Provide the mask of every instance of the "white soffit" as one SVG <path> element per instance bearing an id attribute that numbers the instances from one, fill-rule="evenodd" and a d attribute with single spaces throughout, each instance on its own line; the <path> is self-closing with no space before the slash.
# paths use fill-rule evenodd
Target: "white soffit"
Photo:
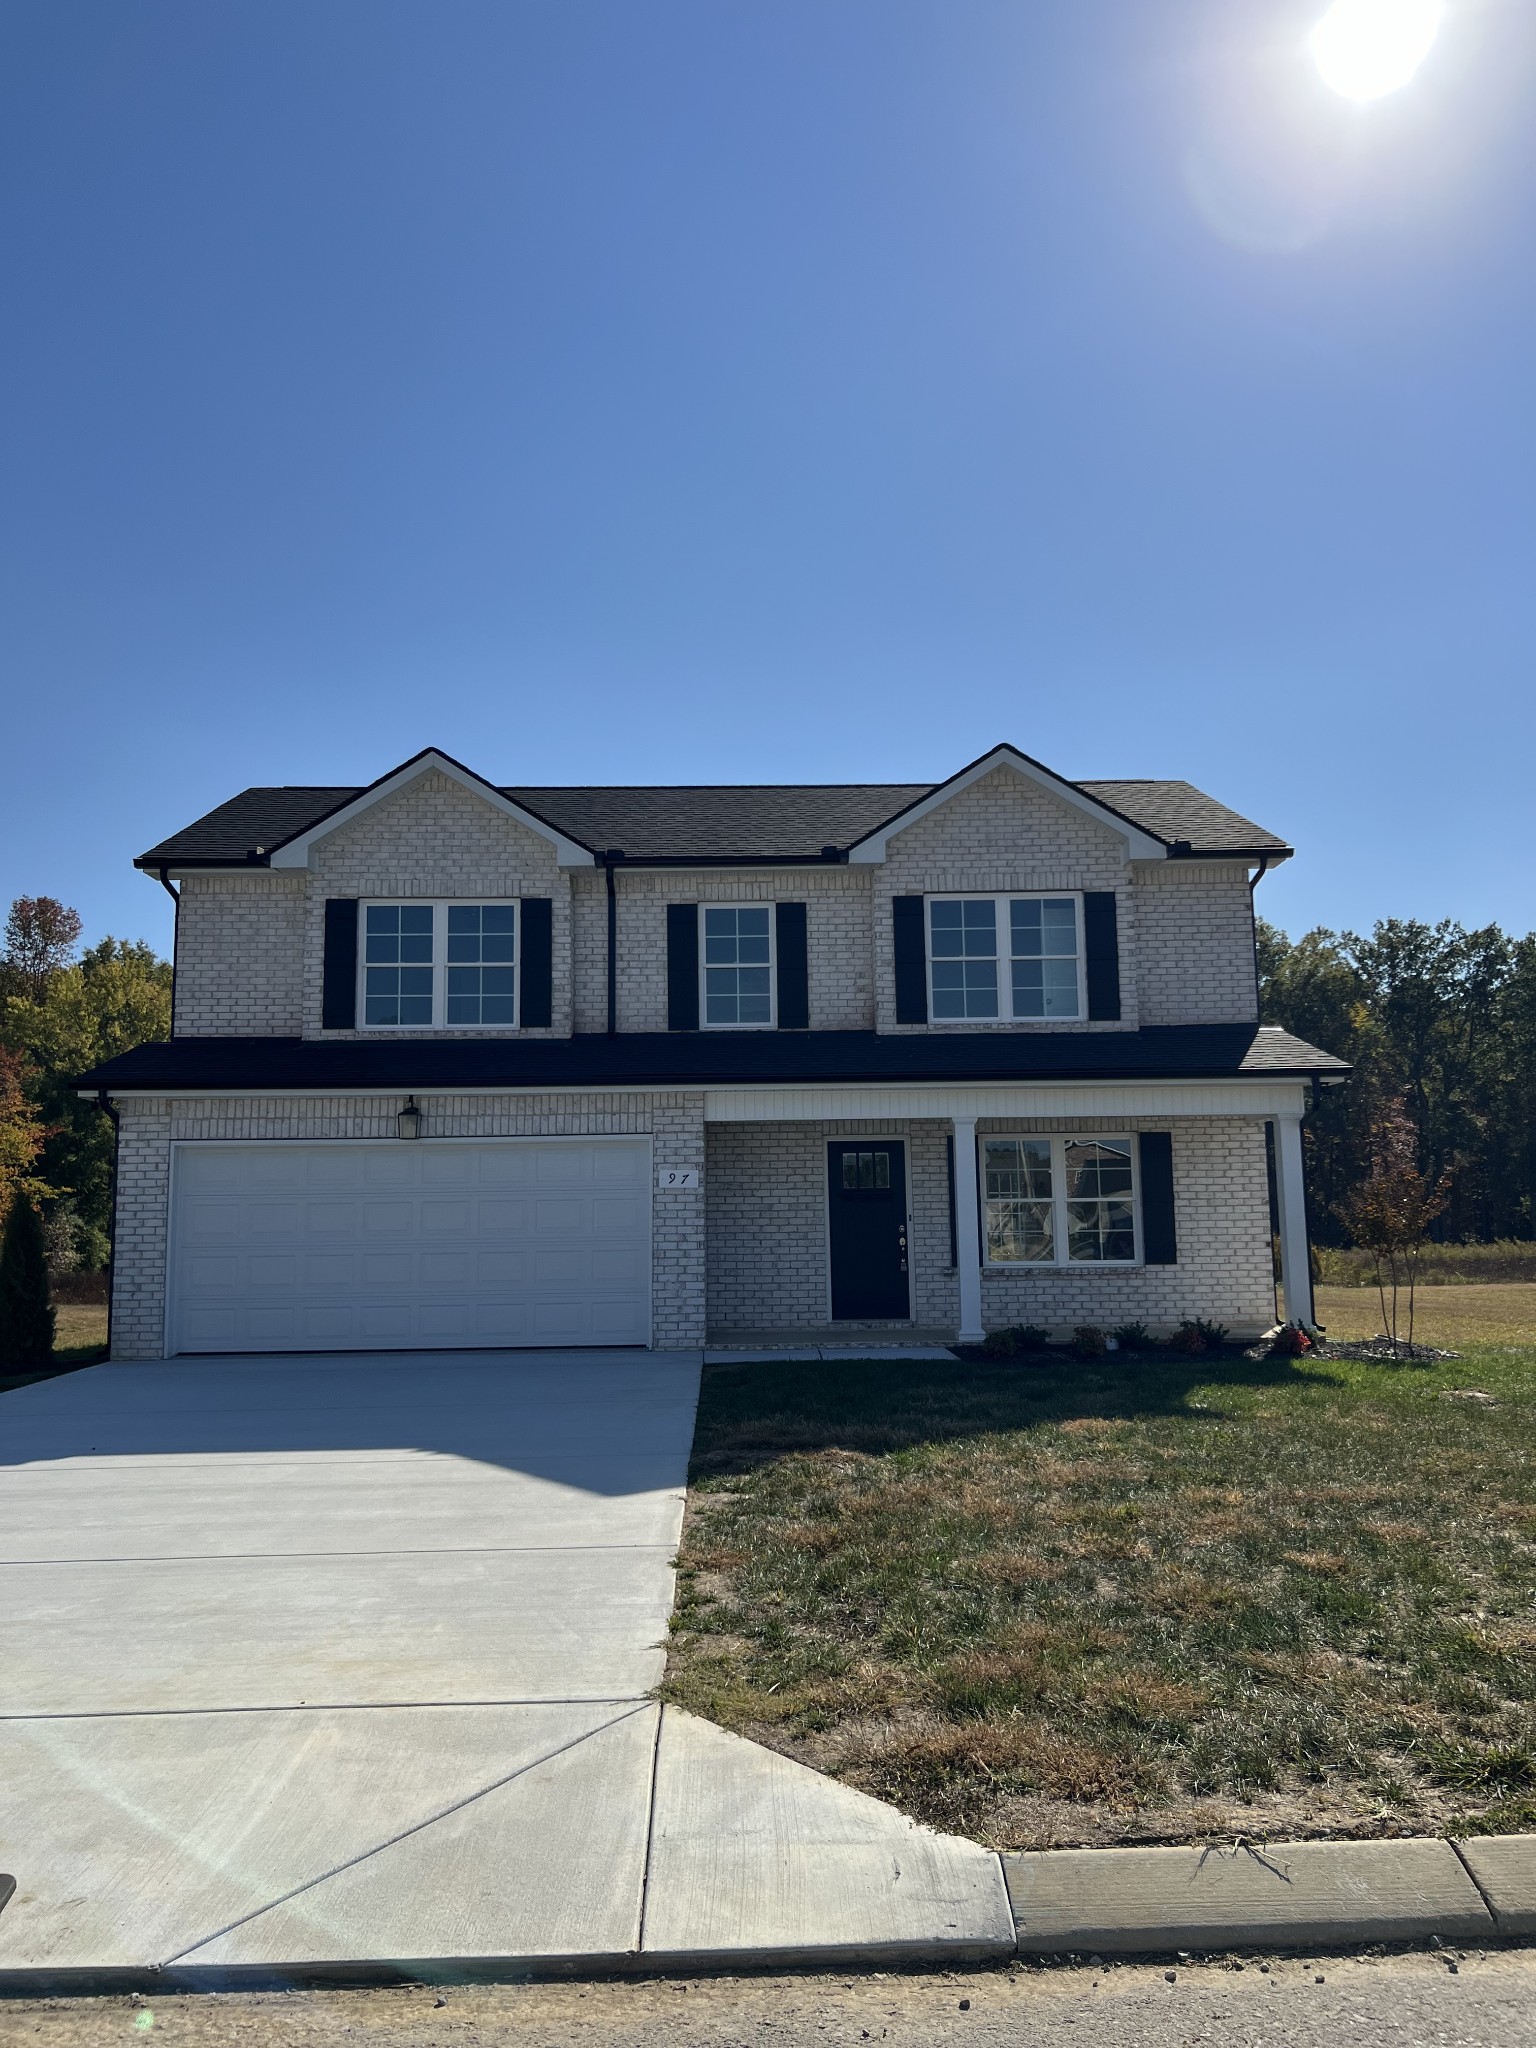
<path id="1" fill-rule="evenodd" d="M 485 780 L 435 749 L 428 749 L 375 783 L 339 809 L 271 851 L 268 863 L 273 870 L 298 869 L 309 867 L 314 848 L 322 839 L 429 773 L 439 772 L 472 794 L 554 846 L 561 867 L 594 867 L 594 853 L 510 800 Z"/>
<path id="2" fill-rule="evenodd" d="M 996 748 L 862 840 L 855 842 L 848 852 L 849 864 L 880 864 L 887 858 L 887 842 L 999 767 L 1006 766 L 1030 782 L 1080 811 L 1122 838 L 1127 848 L 1127 860 L 1166 860 L 1167 845 L 1138 828 L 1087 794 L 1006 744 Z"/>

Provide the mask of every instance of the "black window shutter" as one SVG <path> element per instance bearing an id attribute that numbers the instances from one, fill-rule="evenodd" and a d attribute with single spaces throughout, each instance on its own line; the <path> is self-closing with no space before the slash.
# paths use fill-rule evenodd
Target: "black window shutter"
<path id="1" fill-rule="evenodd" d="M 926 946 L 924 898 L 920 895 L 903 895 L 892 899 L 896 1016 L 897 1023 L 926 1023 L 928 1019 Z"/>
<path id="2" fill-rule="evenodd" d="M 521 952 L 519 986 L 519 1028 L 549 1028 L 552 1023 L 552 899 L 524 898 L 521 902 Z"/>
<path id="3" fill-rule="evenodd" d="M 697 1030 L 699 1026 L 698 951 L 698 907 L 693 904 L 668 904 L 667 909 L 667 1021 L 669 1030 Z"/>
<path id="4" fill-rule="evenodd" d="M 778 902 L 775 907 L 777 975 L 777 1022 L 779 1029 L 809 1029 L 807 917 L 807 905 L 795 902 Z"/>
<path id="5" fill-rule="evenodd" d="M 356 1024 L 358 900 L 341 898 L 325 900 L 322 1011 L 322 1028 L 329 1030 L 354 1029 Z"/>
<path id="6" fill-rule="evenodd" d="M 1144 1262 L 1149 1265 L 1177 1265 L 1177 1254 L 1171 1132 L 1142 1132 L 1138 1138 Z"/>
<path id="7" fill-rule="evenodd" d="M 1089 1020 L 1119 1021 L 1121 1008 L 1116 899 L 1114 892 L 1087 892 L 1083 897 L 1085 959 Z"/>

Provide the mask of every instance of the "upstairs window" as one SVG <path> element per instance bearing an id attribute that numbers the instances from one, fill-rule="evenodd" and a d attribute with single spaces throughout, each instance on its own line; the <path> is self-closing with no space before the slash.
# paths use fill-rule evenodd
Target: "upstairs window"
<path id="1" fill-rule="evenodd" d="M 727 907 L 705 906 L 702 911 L 701 1010 L 705 1027 L 767 1027 L 773 1025 L 773 910 L 771 904 Z"/>
<path id="2" fill-rule="evenodd" d="M 1086 1015 L 1083 990 L 1080 897 L 1074 894 L 1020 896 L 934 897 L 928 903 L 930 1014 L 934 1021 L 959 1020 L 1006 1022 L 1076 1020 Z"/>
<path id="3" fill-rule="evenodd" d="M 414 905 L 370 905 L 366 907 L 364 961 L 364 1023 L 370 1026 L 431 1026 L 434 1020 L 434 906 Z"/>
<path id="4" fill-rule="evenodd" d="M 989 1266 L 1135 1263 L 1137 1256 L 1135 1208 L 1134 1140 L 1124 1137 L 1083 1137 L 1007 1136 L 982 1139 L 985 1254 Z"/>
<path id="5" fill-rule="evenodd" d="M 434 1028 L 511 1029 L 517 1026 L 517 906 L 512 903 L 417 902 L 407 903 L 368 903 L 363 906 L 360 1015 L 365 1028 L 384 1029 Z"/>
<path id="6" fill-rule="evenodd" d="M 512 904 L 474 905 L 448 905 L 446 1021 L 450 1025 L 515 1025 L 515 908 Z"/>

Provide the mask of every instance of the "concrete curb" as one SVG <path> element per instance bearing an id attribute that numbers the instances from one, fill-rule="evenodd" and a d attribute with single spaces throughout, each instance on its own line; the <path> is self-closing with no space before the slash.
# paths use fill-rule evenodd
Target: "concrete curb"
<path id="1" fill-rule="evenodd" d="M 620 1953 L 453 1956 L 327 1962 L 174 1964 L 166 1967 L 32 1967 L 0 1969 L 0 1996 L 59 1996 L 365 1986 L 407 1982 L 449 1983 L 746 1973 L 775 1970 L 944 1968 L 995 1965 L 1018 1955 L 1215 1953 L 1236 1949 L 1276 1952 L 1439 1940 L 1448 1944 L 1484 1945 L 1536 1936 L 1536 1835 L 1449 1842 L 1434 1838 L 1356 1842 L 1309 1842 L 1212 1848 L 1069 1850 L 1006 1855 L 996 1859 L 1016 1926 L 1012 1941 L 947 1928 L 881 1940 L 873 1925 L 886 1916 L 877 1908 L 863 1940 L 732 1939 L 680 1949 L 648 1944 Z"/>
<path id="2" fill-rule="evenodd" d="M 1233 1948 L 1310 1948 L 1413 1941 L 1478 1942 L 1536 1932 L 1536 1837 L 1508 1837 L 1458 1844 L 1431 1838 L 1352 1842 L 1307 1842 L 1215 1848 L 1072 1850 L 1009 1855 L 1002 1858 L 1021 1954 L 1209 1952 Z"/>

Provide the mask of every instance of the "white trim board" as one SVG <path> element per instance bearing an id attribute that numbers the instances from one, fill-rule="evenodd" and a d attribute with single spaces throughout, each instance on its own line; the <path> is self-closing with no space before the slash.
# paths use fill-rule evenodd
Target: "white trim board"
<path id="1" fill-rule="evenodd" d="M 439 773 L 554 846 L 561 867 L 595 867 L 595 854 L 504 796 L 498 789 L 436 749 L 428 749 L 374 783 L 335 812 L 269 851 L 268 866 L 275 871 L 303 869 L 313 866 L 313 851 L 320 841 L 382 801 L 404 789 L 428 773 Z"/>
<path id="2" fill-rule="evenodd" d="M 784 1084 L 726 1088 L 681 1084 L 544 1085 L 535 1087 L 485 1086 L 254 1089 L 179 1088 L 106 1089 L 111 1101 L 205 1102 L 258 1104 L 333 1101 L 395 1109 L 411 1091 L 422 1105 L 458 1100 L 538 1101 L 553 1098 L 637 1097 L 647 1104 L 702 1095 L 705 1122 L 723 1122 L 1019 1116 L 1195 1116 L 1240 1115 L 1264 1118 L 1305 1113 L 1309 1079 L 1298 1077 L 1195 1081 L 1132 1081 L 953 1084 Z M 95 1100 L 103 1090 L 77 1090 L 83 1100 Z"/>
<path id="3" fill-rule="evenodd" d="M 1127 860 L 1163 861 L 1169 856 L 1167 846 L 1051 771 L 1006 744 L 997 747 L 899 815 L 849 847 L 848 864 L 883 864 L 890 840 L 999 767 L 1005 765 L 1030 782 L 1088 816 L 1123 839 Z"/>

